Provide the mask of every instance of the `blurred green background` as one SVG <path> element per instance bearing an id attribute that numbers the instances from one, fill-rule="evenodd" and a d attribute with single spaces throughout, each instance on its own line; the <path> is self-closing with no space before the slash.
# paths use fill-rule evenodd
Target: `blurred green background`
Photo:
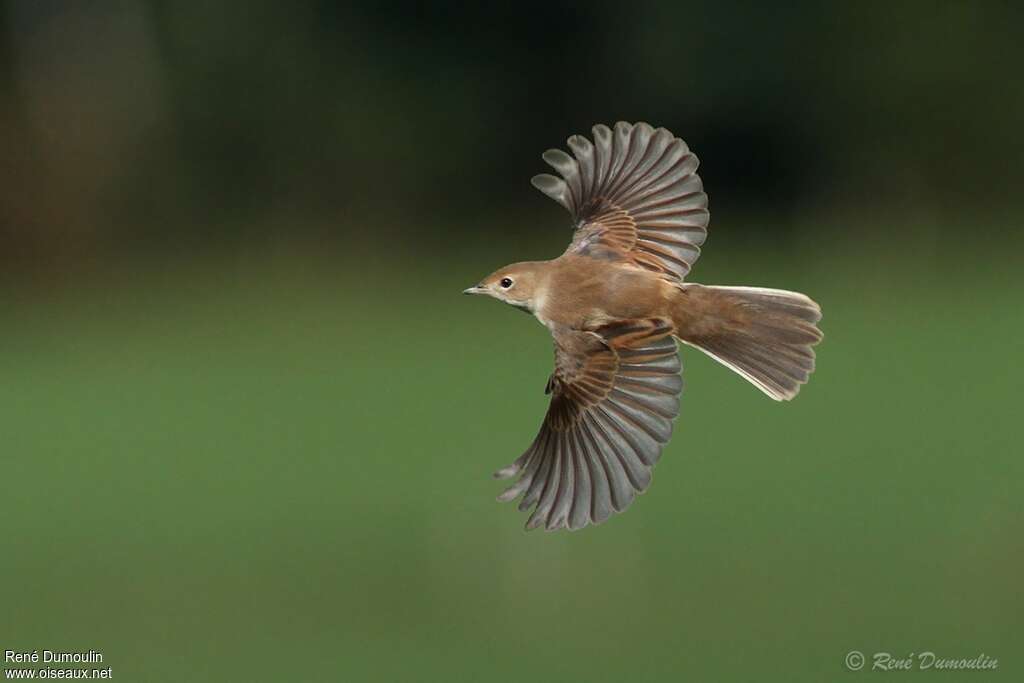
<path id="1" fill-rule="evenodd" d="M 100 650 L 117 680 L 832 681 L 878 675 L 844 668 L 847 651 L 998 658 L 996 672 L 920 672 L 939 680 L 1024 679 L 1024 471 L 1020 443 L 1024 144 L 1022 11 L 1011 3 L 558 4 L 508 8 L 420 4 L 80 2 L 5 2 L 0 17 L 0 606 L 0 649 Z M 712 212 L 711 235 L 693 278 L 704 283 L 760 285 L 806 291 L 823 305 L 825 338 L 814 378 L 793 404 L 776 404 L 708 358 L 684 348 L 687 387 L 677 428 L 649 491 L 624 515 L 578 534 L 522 532 L 525 517 L 492 501 L 501 488 L 489 475 L 528 446 L 544 412 L 552 346 L 543 328 L 509 308 L 458 293 L 504 262 L 558 255 L 569 239 L 566 214 L 526 182 L 544 167 L 539 153 L 598 122 L 648 120 L 681 135 L 700 156 Z"/>

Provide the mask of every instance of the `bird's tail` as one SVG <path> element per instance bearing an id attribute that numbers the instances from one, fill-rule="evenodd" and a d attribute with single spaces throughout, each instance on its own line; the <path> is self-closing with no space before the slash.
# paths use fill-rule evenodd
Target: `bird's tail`
<path id="1" fill-rule="evenodd" d="M 688 284 L 682 286 L 673 309 L 678 338 L 683 342 L 698 348 L 744 377 L 775 400 L 790 400 L 797 394 L 815 368 L 815 353 L 813 347 L 824 337 L 816 325 L 821 318 L 820 307 L 808 297 L 800 293 L 764 288 L 707 286 Z"/>

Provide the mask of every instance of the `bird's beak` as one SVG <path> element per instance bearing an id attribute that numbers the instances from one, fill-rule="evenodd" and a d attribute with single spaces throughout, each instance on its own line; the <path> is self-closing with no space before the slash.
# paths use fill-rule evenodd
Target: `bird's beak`
<path id="1" fill-rule="evenodd" d="M 486 289 L 478 285 L 474 286 L 468 288 L 463 291 L 463 294 L 469 295 L 476 294 L 481 294 L 486 293 Z"/>

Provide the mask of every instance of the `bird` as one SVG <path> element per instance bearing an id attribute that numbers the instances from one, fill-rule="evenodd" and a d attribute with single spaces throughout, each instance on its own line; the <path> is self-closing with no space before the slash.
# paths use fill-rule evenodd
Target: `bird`
<path id="1" fill-rule="evenodd" d="M 802 293 L 761 287 L 703 285 L 686 281 L 705 241 L 709 222 L 708 199 L 697 171 L 699 160 L 685 142 L 664 128 L 619 122 L 612 127 L 600 124 L 592 128 L 593 140 L 575 134 L 566 140 L 570 152 L 550 148 L 541 157 L 558 175 L 534 175 L 532 185 L 567 209 L 572 217 L 573 238 L 565 252 L 553 260 L 520 262 L 499 268 L 463 293 L 490 297 L 531 314 L 550 331 L 554 346 L 554 367 L 544 391 L 552 397 L 538 434 L 518 459 L 493 474 L 496 479 L 516 479 L 497 499 L 503 503 L 519 498 L 519 510 L 530 512 L 525 529 L 576 530 L 603 522 L 625 509 L 650 486 L 653 468 L 672 435 L 684 385 L 677 343 L 694 347 L 739 374 L 772 399 L 785 402 L 795 397 L 815 368 L 815 345 L 822 341 L 820 305 Z"/>

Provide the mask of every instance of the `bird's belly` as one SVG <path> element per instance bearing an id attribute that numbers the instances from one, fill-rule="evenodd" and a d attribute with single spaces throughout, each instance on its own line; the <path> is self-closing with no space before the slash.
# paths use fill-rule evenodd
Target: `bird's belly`
<path id="1" fill-rule="evenodd" d="M 671 286 L 649 273 L 630 270 L 609 269 L 587 277 L 554 282 L 543 304 L 536 312 L 537 318 L 549 328 L 561 326 L 577 329 L 593 329 L 613 321 L 661 316 L 666 309 L 667 296 L 664 289 Z"/>

